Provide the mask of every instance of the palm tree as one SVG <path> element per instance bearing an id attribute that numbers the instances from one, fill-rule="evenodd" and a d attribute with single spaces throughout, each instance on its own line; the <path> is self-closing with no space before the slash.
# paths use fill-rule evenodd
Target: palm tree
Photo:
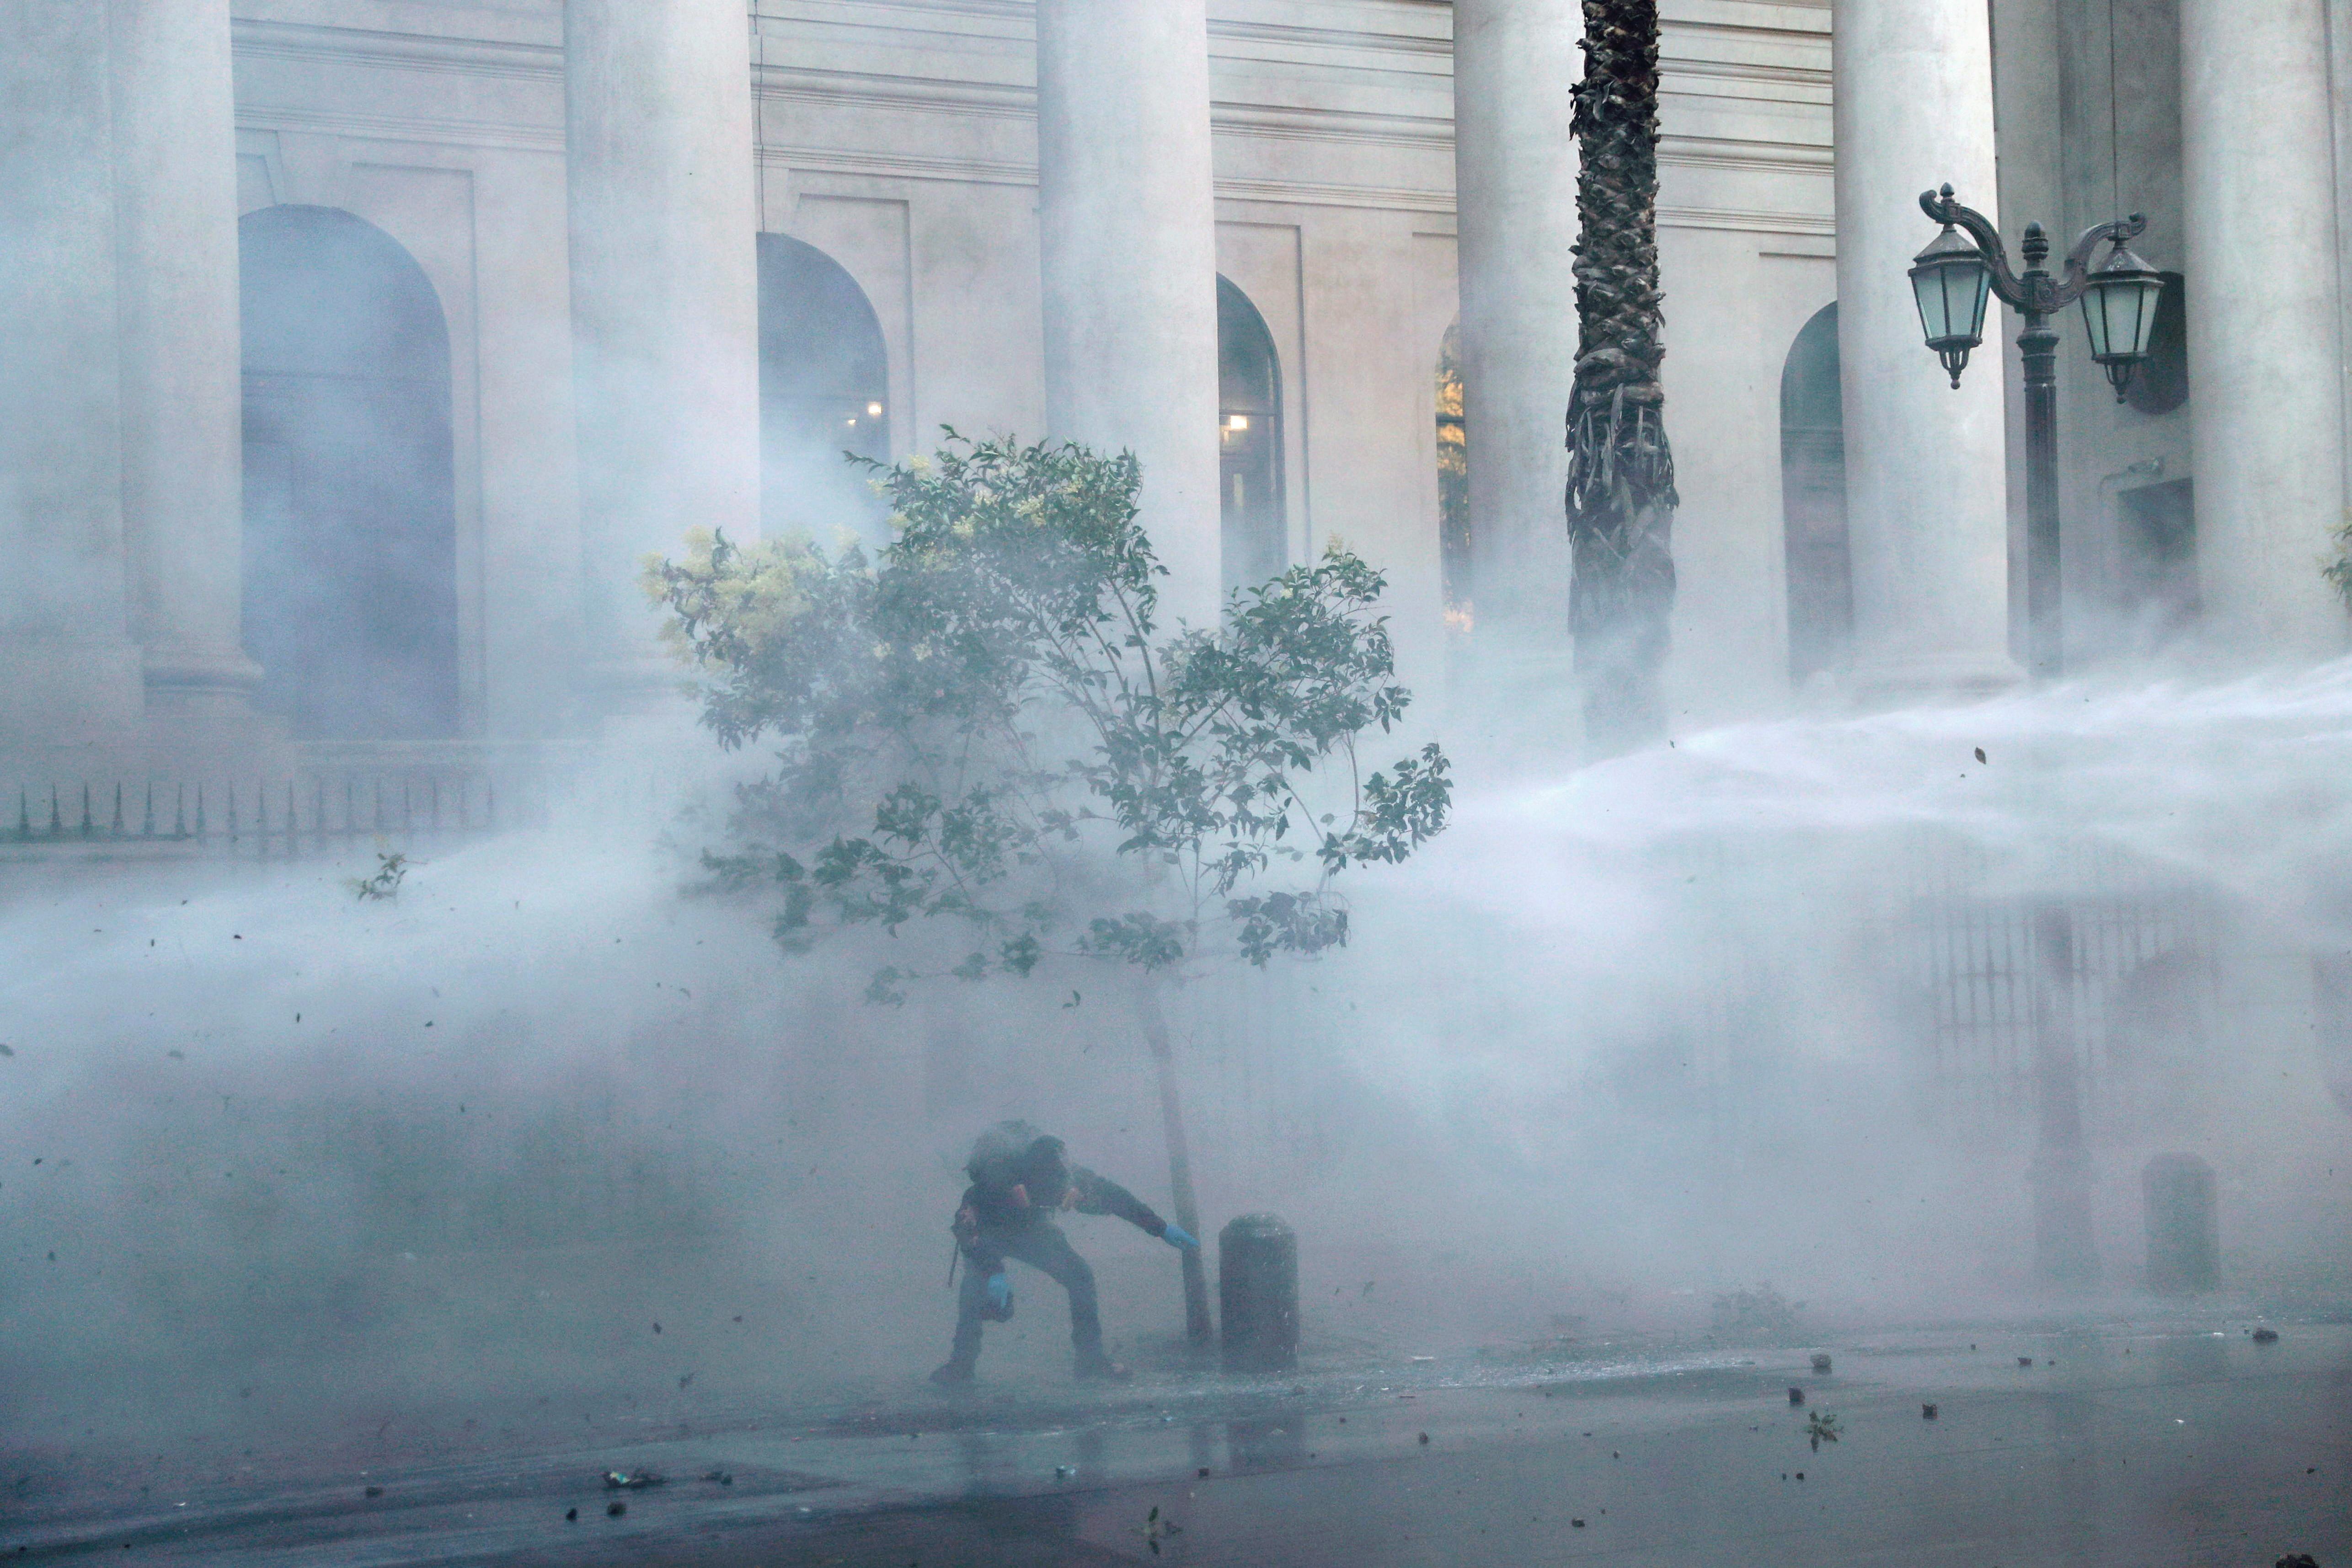
<path id="1" fill-rule="evenodd" d="M 1655 738 L 1664 727 L 1657 678 L 1666 652 L 1675 580 L 1670 532 L 1677 501 L 1659 379 L 1662 314 L 1656 232 L 1659 21 L 1656 0 L 1585 0 L 1585 76 L 1575 91 L 1574 129 L 1581 156 L 1579 188 L 1580 238 L 1574 266 L 1580 337 L 1567 427 L 1570 458 L 1566 505 L 1575 563 L 1569 613 L 1585 692 L 1587 739 L 1603 750 L 1621 750 Z"/>

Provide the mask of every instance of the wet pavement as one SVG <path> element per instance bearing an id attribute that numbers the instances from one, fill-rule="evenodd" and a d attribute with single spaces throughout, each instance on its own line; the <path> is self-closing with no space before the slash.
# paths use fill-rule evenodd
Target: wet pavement
<path id="1" fill-rule="evenodd" d="M 1812 1371 L 1808 1352 L 1592 1348 L 1308 1367 L 1295 1378 L 1245 1380 L 1167 1372 L 1115 1391 L 983 1384 L 965 1396 L 913 1388 L 890 1397 L 649 1441 L 535 1446 L 507 1457 L 351 1472 L 324 1456 L 310 1466 L 149 1491 L 129 1505 L 89 1474 L 50 1472 L 0 1519 L 0 1560 L 36 1563 L 97 1557 L 245 1564 L 829 1564 L 938 1568 L 1152 1562 L 1274 1568 L 1332 1565 L 1737 1564 L 2252 1565 L 2305 1552 L 2328 1568 L 2352 1566 L 2352 1325 L 2305 1323 L 2257 1343 L 2243 1324 L 1935 1330 L 1829 1344 L 1832 1371 Z M 605 1471 L 663 1475 L 656 1488 L 609 1489 Z M 1813 1447 L 1816 1416 L 1838 1436 Z"/>

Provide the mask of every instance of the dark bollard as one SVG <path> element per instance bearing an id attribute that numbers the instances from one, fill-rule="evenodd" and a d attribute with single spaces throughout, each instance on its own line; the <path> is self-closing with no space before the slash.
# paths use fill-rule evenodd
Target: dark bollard
<path id="1" fill-rule="evenodd" d="M 1286 1371 L 1296 1365 L 1298 1331 L 1298 1282 L 1297 1234 L 1276 1215 L 1260 1214 L 1237 1216 L 1221 1231 L 1219 1266 L 1223 1368 L 1231 1372 Z"/>
<path id="2" fill-rule="evenodd" d="M 2147 1289 L 2158 1294 L 2191 1294 L 2214 1290 L 2219 1287 L 2219 1247 L 2214 1175 L 2210 1165 L 2191 1154 L 2165 1154 L 2151 1159 L 2143 1171 L 2143 1184 L 2147 1244 Z"/>

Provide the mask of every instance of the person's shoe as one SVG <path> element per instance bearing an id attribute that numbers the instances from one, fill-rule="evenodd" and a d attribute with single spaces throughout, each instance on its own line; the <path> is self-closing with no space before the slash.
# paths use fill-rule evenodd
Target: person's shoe
<path id="1" fill-rule="evenodd" d="M 968 1385 L 975 1382 L 974 1367 L 969 1363 L 951 1361 L 941 1365 L 929 1374 L 929 1380 L 936 1384 L 945 1387 L 957 1387 Z"/>
<path id="2" fill-rule="evenodd" d="M 1129 1368 L 1106 1357 L 1098 1356 L 1080 1361 L 1075 1373 L 1079 1381 L 1125 1384 L 1132 1382 L 1134 1374 Z"/>

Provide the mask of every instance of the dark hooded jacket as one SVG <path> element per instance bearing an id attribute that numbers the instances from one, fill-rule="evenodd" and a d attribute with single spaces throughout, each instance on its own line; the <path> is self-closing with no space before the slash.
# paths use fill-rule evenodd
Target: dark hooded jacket
<path id="1" fill-rule="evenodd" d="M 1025 1122 L 1014 1121 L 991 1128 L 976 1143 L 966 1169 L 971 1182 L 950 1225 L 961 1249 L 974 1268 L 991 1274 L 1003 1268 L 1005 1240 L 1032 1226 L 1047 1223 L 1057 1211 L 1117 1215 L 1158 1238 L 1167 1230 L 1167 1222 L 1127 1189 L 1088 1170 L 1067 1163 L 1062 1140 L 1041 1133 Z"/>

